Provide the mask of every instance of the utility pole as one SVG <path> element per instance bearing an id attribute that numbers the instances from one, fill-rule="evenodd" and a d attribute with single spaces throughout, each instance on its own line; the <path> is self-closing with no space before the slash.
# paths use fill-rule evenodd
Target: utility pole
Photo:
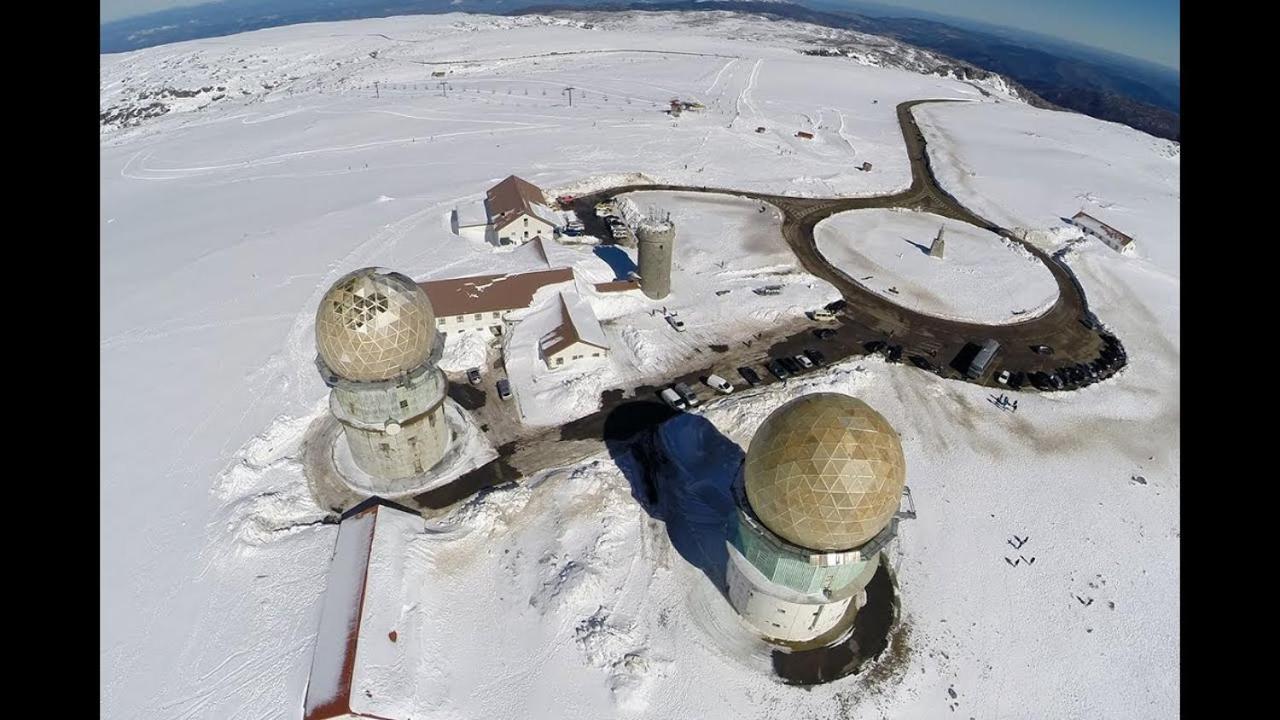
<path id="1" fill-rule="evenodd" d="M 447 89 L 450 87 L 446 81 L 440 81 L 437 86 L 441 88 L 444 97 L 447 97 Z"/>
<path id="2" fill-rule="evenodd" d="M 374 83 L 375 87 L 375 93 L 376 97 L 380 98 L 379 82 L 375 81 Z"/>
<path id="3" fill-rule="evenodd" d="M 575 88 L 573 87 L 567 87 L 564 92 L 568 93 L 569 103 L 569 107 L 572 107 L 572 93 Z"/>

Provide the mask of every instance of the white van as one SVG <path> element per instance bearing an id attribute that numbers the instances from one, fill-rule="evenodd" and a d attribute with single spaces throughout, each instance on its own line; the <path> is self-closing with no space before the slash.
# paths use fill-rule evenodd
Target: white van
<path id="1" fill-rule="evenodd" d="M 809 313 L 811 319 L 815 321 L 831 321 L 836 319 L 836 314 L 824 308 L 822 309 L 814 310 Z"/>

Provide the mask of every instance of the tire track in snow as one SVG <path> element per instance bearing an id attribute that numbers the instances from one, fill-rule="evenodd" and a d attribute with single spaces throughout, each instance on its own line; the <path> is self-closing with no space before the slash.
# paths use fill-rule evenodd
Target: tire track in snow
<path id="1" fill-rule="evenodd" d="M 716 75 L 711 85 L 707 87 L 704 91 L 705 94 L 709 94 L 716 87 L 725 71 L 738 62 L 739 58 L 734 58 L 724 65 Z"/>

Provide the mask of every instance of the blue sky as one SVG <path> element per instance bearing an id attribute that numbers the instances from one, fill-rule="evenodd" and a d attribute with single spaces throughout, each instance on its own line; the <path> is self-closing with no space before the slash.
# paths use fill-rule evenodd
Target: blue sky
<path id="1" fill-rule="evenodd" d="M 1179 68 L 1180 0 L 876 0 L 877 4 L 913 9 L 1031 31 L 1151 61 L 1173 68 Z M 175 7 L 200 4 L 208 0 L 100 0 L 100 18 L 103 22 Z M 828 4 L 839 4 L 839 0 L 827 0 Z"/>

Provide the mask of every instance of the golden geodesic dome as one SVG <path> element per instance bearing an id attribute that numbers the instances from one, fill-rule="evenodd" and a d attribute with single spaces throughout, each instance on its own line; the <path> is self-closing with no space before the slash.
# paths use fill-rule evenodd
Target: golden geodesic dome
<path id="1" fill-rule="evenodd" d="M 402 274 L 377 268 L 363 268 L 343 276 L 331 287 L 322 300 L 316 314 L 316 339 L 318 354 L 331 371 L 348 380 L 363 381 L 387 380 L 421 365 L 429 355 L 435 332 L 434 312 L 425 293 L 413 280 Z"/>
<path id="2" fill-rule="evenodd" d="M 840 393 L 815 393 L 794 399 L 772 412 L 752 437 L 744 464 L 744 485 L 749 506 L 764 525 L 785 540 L 810 550 L 837 551 L 852 549 L 871 539 L 887 525 L 898 509 L 905 480 L 905 461 L 898 434 L 881 415 L 861 400 Z"/>

